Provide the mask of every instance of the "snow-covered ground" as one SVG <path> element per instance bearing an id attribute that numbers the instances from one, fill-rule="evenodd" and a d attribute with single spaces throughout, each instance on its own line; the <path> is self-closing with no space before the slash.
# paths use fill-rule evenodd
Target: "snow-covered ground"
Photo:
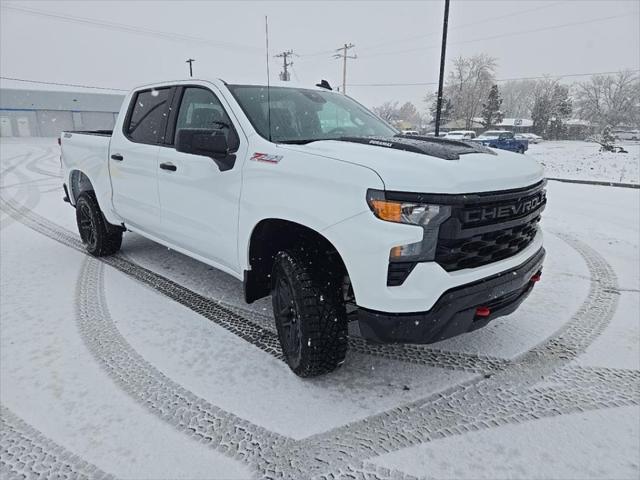
<path id="1" fill-rule="evenodd" d="M 122 478 L 378 478 L 638 478 L 640 474 L 640 190 L 550 182 L 543 224 L 547 254 L 543 279 L 520 310 L 473 333 L 428 346 L 373 346 L 352 338 L 348 360 L 335 374 L 312 380 L 298 379 L 279 358 L 267 300 L 247 307 L 241 300 L 241 284 L 229 276 L 128 232 L 120 255 L 103 261 L 82 254 L 72 209 L 62 201 L 56 139 L 23 140 L 3 140 L 0 144 L 0 404 L 0 478 L 14 478 L 20 472 Z M 587 143 L 549 142 L 531 148 L 538 159 L 548 150 L 547 166 L 586 155 Z M 609 169 L 607 180 L 620 181 L 619 173 Z M 600 171 L 581 177 L 600 180 Z M 564 176 L 560 167 L 548 176 Z M 622 181 L 634 181 L 627 172 Z"/>
<path id="2" fill-rule="evenodd" d="M 530 144 L 526 154 L 532 156 L 542 164 L 548 177 L 559 178 L 637 184 L 640 183 L 640 143 L 623 141 L 615 144 L 623 146 L 628 153 L 621 153 L 599 152 L 600 145 L 594 142 L 574 141 L 544 141 L 538 144 Z"/>

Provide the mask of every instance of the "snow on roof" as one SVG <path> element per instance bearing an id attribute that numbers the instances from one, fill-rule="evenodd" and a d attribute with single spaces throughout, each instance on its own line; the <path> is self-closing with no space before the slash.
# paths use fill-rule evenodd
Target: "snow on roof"
<path id="1" fill-rule="evenodd" d="M 533 121 L 529 119 L 517 118 L 503 118 L 502 122 L 499 123 L 495 126 L 506 127 L 533 127 Z"/>
<path id="2" fill-rule="evenodd" d="M 60 110 L 81 111 L 118 112 L 124 98 L 123 92 L 107 93 L 100 91 L 62 91 L 16 88 L 5 88 L 3 84 L 0 88 L 0 109 L 7 110 Z"/>

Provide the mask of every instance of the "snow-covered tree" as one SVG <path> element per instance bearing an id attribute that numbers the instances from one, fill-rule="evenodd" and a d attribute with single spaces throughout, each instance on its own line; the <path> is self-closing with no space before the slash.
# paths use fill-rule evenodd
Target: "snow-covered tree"
<path id="1" fill-rule="evenodd" d="M 485 54 L 479 54 L 471 57 L 459 57 L 453 60 L 453 67 L 449 74 L 445 88 L 445 96 L 450 99 L 453 106 L 453 118 L 464 121 L 467 129 L 472 128 L 473 118 L 480 116 L 482 100 L 486 98 L 491 88 L 495 83 L 495 70 L 497 66 L 496 59 Z"/>
<path id="2" fill-rule="evenodd" d="M 399 120 L 405 122 L 411 126 L 418 127 L 421 123 L 421 116 L 418 110 L 413 103 L 409 102 L 405 102 L 398 110 L 397 115 Z"/>
<path id="3" fill-rule="evenodd" d="M 614 75 L 594 75 L 589 81 L 577 84 L 576 89 L 576 106 L 581 118 L 601 126 L 609 125 L 614 127 L 619 125 L 640 126 L 640 79 L 637 74 L 629 71 L 624 71 Z"/>
<path id="4" fill-rule="evenodd" d="M 536 81 L 532 80 L 512 80 L 501 84 L 500 92 L 503 99 L 502 108 L 505 117 L 518 118 L 531 118 L 531 112 L 533 105 L 534 97 L 534 93 L 536 86 Z"/>
<path id="5" fill-rule="evenodd" d="M 556 80 L 546 79 L 538 82 L 534 92 L 534 101 L 531 114 L 534 132 L 547 138 L 555 139 L 563 137 L 565 128 L 564 121 L 570 117 L 572 112 L 572 101 L 569 95 L 569 88 L 561 84 Z"/>
<path id="6" fill-rule="evenodd" d="M 486 102 L 482 104 L 482 121 L 485 128 L 488 128 L 501 122 L 503 118 L 503 114 L 501 110 L 501 106 L 503 101 L 499 92 L 498 86 L 494 84 L 490 90 Z"/>
<path id="7" fill-rule="evenodd" d="M 613 130 L 611 126 L 610 125 L 606 125 L 602 131 L 602 132 L 600 136 L 600 142 L 605 145 L 608 146 L 612 147 L 613 146 L 615 142 L 615 138 L 612 131 Z"/>

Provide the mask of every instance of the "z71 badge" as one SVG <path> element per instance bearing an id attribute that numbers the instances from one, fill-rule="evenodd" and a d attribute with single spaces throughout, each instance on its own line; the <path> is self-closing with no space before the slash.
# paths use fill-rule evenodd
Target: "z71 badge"
<path id="1" fill-rule="evenodd" d="M 275 155 L 255 152 L 250 159 L 250 160 L 263 162 L 276 164 L 280 162 L 280 160 L 284 157 L 281 155 Z"/>

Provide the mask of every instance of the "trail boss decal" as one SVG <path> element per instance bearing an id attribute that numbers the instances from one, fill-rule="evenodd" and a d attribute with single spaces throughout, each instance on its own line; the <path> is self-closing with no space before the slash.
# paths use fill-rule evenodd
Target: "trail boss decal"
<path id="1" fill-rule="evenodd" d="M 284 157 L 281 155 L 275 155 L 255 152 L 250 159 L 250 160 L 269 163 L 276 164 L 280 162 L 280 160 Z"/>

